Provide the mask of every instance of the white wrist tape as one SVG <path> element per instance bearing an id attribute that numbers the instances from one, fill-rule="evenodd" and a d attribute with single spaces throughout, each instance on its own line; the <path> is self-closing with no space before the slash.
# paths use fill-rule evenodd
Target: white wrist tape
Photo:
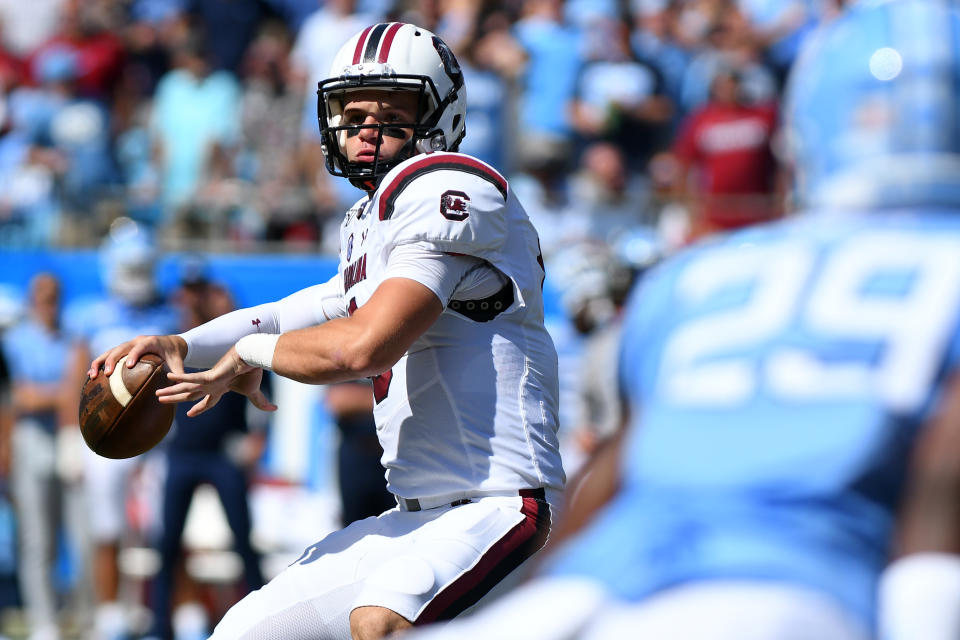
<path id="1" fill-rule="evenodd" d="M 240 358 L 248 365 L 272 371 L 272 364 L 274 353 L 280 334 L 251 334 L 241 338 L 236 342 L 235 347 Z"/>
<path id="2" fill-rule="evenodd" d="M 960 555 L 928 552 L 908 555 L 895 561 L 883 572 L 879 585 L 878 617 L 879 637 L 889 640 L 954 640 L 960 637 Z"/>

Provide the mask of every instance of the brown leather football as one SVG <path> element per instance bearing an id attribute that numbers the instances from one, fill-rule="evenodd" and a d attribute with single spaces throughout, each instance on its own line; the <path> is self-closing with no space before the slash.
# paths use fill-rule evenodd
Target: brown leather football
<path id="1" fill-rule="evenodd" d="M 160 442 L 170 429 L 175 411 L 174 404 L 160 404 L 155 395 L 155 391 L 170 384 L 165 375 L 169 370 L 163 360 L 155 354 L 144 354 L 133 368 L 126 367 L 126 356 L 119 361 L 110 376 L 100 375 L 85 382 L 82 391 L 79 414 L 80 429 L 88 447 L 101 456 L 114 459 L 134 457 L 147 451 Z"/>

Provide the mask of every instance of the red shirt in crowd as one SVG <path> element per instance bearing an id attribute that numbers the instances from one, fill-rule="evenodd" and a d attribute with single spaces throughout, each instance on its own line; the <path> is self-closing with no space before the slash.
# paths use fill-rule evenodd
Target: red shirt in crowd
<path id="1" fill-rule="evenodd" d="M 774 211 L 773 197 L 777 164 L 771 149 L 771 142 L 776 128 L 777 112 L 775 105 L 769 104 L 757 105 L 711 102 L 686 117 L 674 145 L 673 152 L 684 168 L 683 179 L 689 179 L 692 170 L 694 183 L 685 185 L 701 206 L 700 214 L 708 227 L 730 229 L 771 217 Z"/>

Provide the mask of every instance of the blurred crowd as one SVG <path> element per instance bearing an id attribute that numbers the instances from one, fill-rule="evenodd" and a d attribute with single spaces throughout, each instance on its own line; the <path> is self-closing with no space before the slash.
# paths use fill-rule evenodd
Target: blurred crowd
<path id="1" fill-rule="evenodd" d="M 414 22 L 439 33 L 455 51 L 468 79 L 467 136 L 462 148 L 508 175 L 540 230 L 546 253 L 575 236 L 610 241 L 625 229 L 641 224 L 659 229 L 670 244 L 681 244 L 704 232 L 774 215 L 782 206 L 774 130 L 784 77 L 806 33 L 838 9 L 828 0 L 136 0 L 8 0 L 0 4 L 0 247 L 59 247 L 96 245 L 113 219 L 126 215 L 154 230 L 167 248 L 302 249 L 333 251 L 340 212 L 362 194 L 329 178 L 324 168 L 316 116 L 316 83 L 325 76 L 342 36 L 381 19 Z"/>

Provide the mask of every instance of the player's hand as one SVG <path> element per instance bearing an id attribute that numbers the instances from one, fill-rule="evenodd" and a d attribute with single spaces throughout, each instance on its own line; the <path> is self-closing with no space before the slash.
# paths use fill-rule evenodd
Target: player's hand
<path id="1" fill-rule="evenodd" d="M 161 357 L 166 363 L 171 372 L 178 373 L 183 373 L 183 359 L 186 355 L 187 347 L 185 340 L 178 335 L 141 335 L 134 339 L 117 346 L 100 355 L 93 360 L 87 373 L 88 377 L 95 379 L 102 365 L 105 374 L 109 376 L 113 371 L 116 364 L 123 356 L 127 356 L 126 367 L 133 367 L 145 353 L 154 353 Z"/>
<path id="2" fill-rule="evenodd" d="M 170 403 L 192 401 L 198 401 L 186 414 L 191 417 L 201 414 L 216 405 L 225 392 L 235 391 L 245 396 L 259 409 L 266 411 L 274 411 L 278 408 L 269 401 L 260 388 L 263 370 L 247 364 L 241 359 L 233 346 L 229 351 L 209 370 L 194 373 L 172 372 L 167 376 L 174 384 L 156 391 L 160 403 Z"/>

